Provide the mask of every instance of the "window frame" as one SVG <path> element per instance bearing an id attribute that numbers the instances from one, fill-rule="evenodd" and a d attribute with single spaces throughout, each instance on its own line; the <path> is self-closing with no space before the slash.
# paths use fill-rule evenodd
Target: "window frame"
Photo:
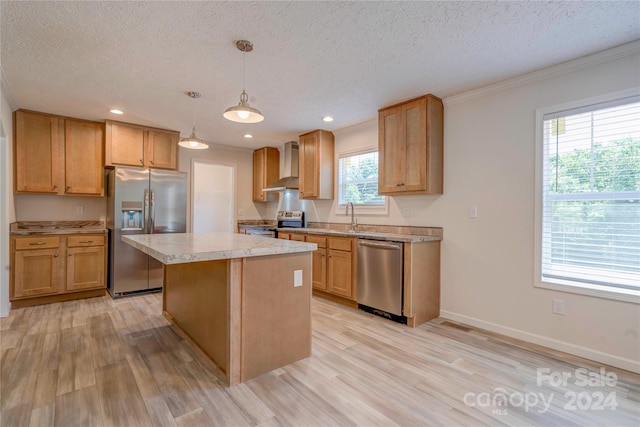
<path id="1" fill-rule="evenodd" d="M 544 115 L 581 108 L 586 108 L 591 105 L 615 101 L 621 99 L 640 95 L 640 87 L 566 103 L 537 109 L 535 115 L 535 215 L 534 238 L 534 272 L 533 283 L 534 287 L 609 299 L 640 304 L 640 291 L 631 289 L 615 288 L 603 285 L 576 282 L 558 279 L 543 281 L 542 276 L 542 267 L 543 261 L 542 256 L 543 246 L 542 242 L 543 222 L 543 190 L 544 144 Z"/>
<path id="2" fill-rule="evenodd" d="M 345 215 L 347 205 L 340 203 L 341 186 L 340 177 L 340 160 L 343 158 L 377 152 L 379 157 L 378 145 L 337 153 L 336 158 L 336 164 L 335 168 L 336 172 L 336 194 L 335 213 L 338 215 Z M 379 216 L 388 215 L 389 209 L 389 197 L 382 195 L 384 202 L 382 205 L 370 205 L 354 204 L 354 212 L 360 215 L 366 215 Z"/>

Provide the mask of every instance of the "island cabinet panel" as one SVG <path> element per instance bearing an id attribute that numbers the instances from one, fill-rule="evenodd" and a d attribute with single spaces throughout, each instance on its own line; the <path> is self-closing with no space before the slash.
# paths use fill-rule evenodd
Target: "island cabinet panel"
<path id="1" fill-rule="evenodd" d="M 102 123 L 65 119 L 65 194 L 73 194 L 102 195 L 104 186 L 103 181 L 103 146 L 104 136 Z"/>
<path id="2" fill-rule="evenodd" d="M 442 194 L 443 188 L 443 107 L 442 100 L 432 95 L 425 96 L 379 110 L 379 193 L 389 195 L 434 194 Z"/>
<path id="3" fill-rule="evenodd" d="M 240 369 L 242 382 L 301 359 L 311 356 L 311 258 L 308 253 L 298 253 L 285 255 L 245 258 L 243 264 L 242 279 L 242 324 L 241 345 L 242 353 Z M 294 273 L 297 269 L 302 271 L 302 279 L 301 286 L 294 287 Z M 265 286 L 264 276 L 271 277 L 272 286 Z"/>
<path id="4" fill-rule="evenodd" d="M 14 113 L 14 188 L 16 193 L 26 192 L 45 193 L 58 193 L 61 184 L 60 167 L 60 158 L 62 151 L 59 130 L 59 118 L 52 115 L 19 110 Z"/>
<path id="5" fill-rule="evenodd" d="M 165 266 L 165 277 L 163 293 L 163 309 L 191 340 L 198 344 L 200 348 L 216 365 L 222 377 L 227 377 L 229 373 L 229 315 L 228 311 L 229 289 L 231 278 L 229 267 L 230 260 L 215 260 L 195 263 L 169 265 Z"/>
<path id="6" fill-rule="evenodd" d="M 278 180 L 280 172 L 280 163 L 279 150 L 274 147 L 264 147 L 253 152 L 253 201 L 258 202 L 277 201 L 279 196 L 274 192 L 265 192 L 261 190 Z"/>
<path id="7" fill-rule="evenodd" d="M 308 252 L 165 265 L 165 277 L 163 293 L 163 312 L 215 365 L 216 372 L 231 386 L 301 359 L 311 356 L 311 257 Z M 294 273 L 299 269 L 302 273 L 300 286 L 294 286 Z"/>
<path id="8" fill-rule="evenodd" d="M 333 199 L 334 183 L 334 137 L 333 133 L 323 130 L 317 130 L 299 136 L 299 199 Z"/>

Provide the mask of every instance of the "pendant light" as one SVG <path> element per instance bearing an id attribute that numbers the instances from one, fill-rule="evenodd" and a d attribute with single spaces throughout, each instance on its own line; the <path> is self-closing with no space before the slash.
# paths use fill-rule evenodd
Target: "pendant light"
<path id="1" fill-rule="evenodd" d="M 246 53 L 253 51 L 253 46 L 251 42 L 246 40 L 237 40 L 236 45 L 237 49 L 243 52 L 243 89 L 240 98 L 240 103 L 236 106 L 228 108 L 223 114 L 224 118 L 234 122 L 245 123 L 257 123 L 263 121 L 264 117 L 260 111 L 250 106 L 248 100 L 248 96 L 244 89 L 245 80 L 246 58 Z"/>
<path id="2" fill-rule="evenodd" d="M 191 135 L 189 137 L 181 139 L 178 144 L 179 146 L 191 149 L 208 149 L 209 147 L 207 143 L 200 139 L 196 137 L 195 132 L 196 132 L 195 121 L 195 111 L 194 113 L 194 119 L 192 131 Z M 201 94 L 197 92 L 190 91 L 186 94 L 193 99 L 200 98 Z"/>

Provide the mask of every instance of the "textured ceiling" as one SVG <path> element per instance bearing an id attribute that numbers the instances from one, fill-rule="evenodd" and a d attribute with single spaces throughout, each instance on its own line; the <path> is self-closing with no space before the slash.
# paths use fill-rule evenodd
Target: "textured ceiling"
<path id="1" fill-rule="evenodd" d="M 256 148 L 265 145 L 278 145 L 304 132 L 319 128 L 334 130 L 375 118 L 379 108 L 430 92 L 442 98 L 639 39 L 640 35 L 640 2 L 609 1 L 503 2 L 124 2 L 16 2 L 1 0 L 1 65 L 17 107 L 89 119 L 112 119 L 178 130 L 185 136 L 189 134 L 195 117 L 198 137 L 212 143 Z M 251 105 L 262 111 L 266 119 L 260 124 L 237 124 L 222 119 L 223 110 L 238 103 L 242 85 L 243 54 L 235 48 L 234 41 L 246 38 L 254 43 L 254 51 L 246 55 L 246 87 Z M 185 95 L 190 90 L 202 92 L 202 98 L 193 101 Z M 107 112 L 111 108 L 121 108 L 126 115 L 116 117 Z M 320 118 L 330 113 L 336 121 L 326 125 Z M 248 131 L 256 136 L 250 142 L 241 136 Z"/>

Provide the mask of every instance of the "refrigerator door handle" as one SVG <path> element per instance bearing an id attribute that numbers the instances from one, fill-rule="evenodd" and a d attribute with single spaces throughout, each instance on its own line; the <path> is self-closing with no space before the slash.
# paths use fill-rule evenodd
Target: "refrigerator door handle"
<path id="1" fill-rule="evenodd" d="M 149 205 L 150 201 L 149 200 L 149 190 L 145 188 L 144 193 L 144 198 L 143 219 L 143 233 L 148 235 L 149 231 L 149 210 L 150 212 Z"/>
<path id="2" fill-rule="evenodd" d="M 150 192 L 151 196 L 150 197 L 150 203 L 149 222 L 149 234 L 153 234 L 154 232 L 155 220 L 155 190 L 151 189 Z"/>

